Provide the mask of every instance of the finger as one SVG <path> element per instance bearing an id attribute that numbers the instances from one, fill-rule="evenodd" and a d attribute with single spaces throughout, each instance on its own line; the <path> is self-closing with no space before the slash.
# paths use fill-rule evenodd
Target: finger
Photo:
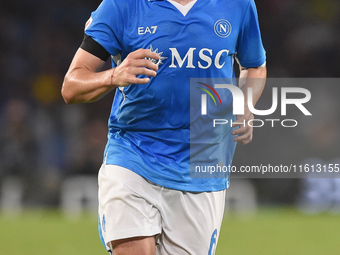
<path id="1" fill-rule="evenodd" d="M 160 57 L 158 53 L 152 52 L 148 49 L 139 49 L 135 51 L 130 53 L 128 56 L 129 57 L 131 57 L 135 59 L 149 58 L 158 60 Z"/>
<path id="2" fill-rule="evenodd" d="M 250 136 L 251 138 L 251 134 L 247 133 L 244 133 L 244 134 L 234 137 L 234 139 L 233 140 L 237 142 L 242 141 L 249 138 Z"/>
<path id="3" fill-rule="evenodd" d="M 250 134 L 245 134 L 241 136 L 236 137 L 235 136 L 234 141 L 240 144 L 245 145 L 251 142 L 253 138 L 253 134 L 252 133 Z"/>
<path id="4" fill-rule="evenodd" d="M 146 59 L 138 59 L 126 58 L 120 66 L 118 66 L 118 68 L 123 70 L 124 68 L 127 69 L 137 67 L 145 67 L 155 71 L 159 70 L 158 69 L 158 65 Z"/>
<path id="5" fill-rule="evenodd" d="M 250 138 L 239 141 L 238 144 L 245 145 L 249 144 L 252 140 L 251 136 Z"/>
<path id="6" fill-rule="evenodd" d="M 239 142 L 240 144 L 245 145 L 250 143 L 253 139 L 253 137 L 252 133 L 249 137 Z"/>
<path id="7" fill-rule="evenodd" d="M 149 82 L 150 82 L 150 78 L 147 77 L 143 78 L 133 77 L 135 78 L 131 78 L 131 80 L 130 84 L 145 84 Z"/>
<path id="8" fill-rule="evenodd" d="M 134 65 L 135 66 L 141 67 L 145 67 L 150 69 L 154 71 L 157 71 L 158 69 L 158 65 L 154 63 L 147 59 L 137 59 L 139 60 L 135 60 Z"/>
<path id="9" fill-rule="evenodd" d="M 245 118 L 242 114 L 242 116 L 237 116 L 237 118 L 234 122 L 233 120 L 232 127 L 235 127 L 244 126 L 246 122 L 245 123 Z"/>
<path id="10" fill-rule="evenodd" d="M 244 127 L 236 129 L 237 130 L 232 131 L 232 135 L 236 135 L 233 140 L 236 141 L 240 141 L 245 139 L 251 136 L 252 136 L 253 132 L 253 128 L 249 126 L 248 127 Z"/>
<path id="11" fill-rule="evenodd" d="M 240 125 L 245 126 L 249 121 L 254 119 L 254 115 L 250 112 L 248 112 L 243 115 L 237 115 L 237 117 L 235 121 L 234 121 L 232 126 L 235 127 L 240 126 L 242 126 Z"/>
<path id="12" fill-rule="evenodd" d="M 129 67 L 125 69 L 127 70 L 125 71 L 129 74 L 127 75 L 131 75 L 135 76 L 142 75 L 155 77 L 157 74 L 157 72 L 147 68 L 143 67 Z"/>
<path id="13" fill-rule="evenodd" d="M 146 68 L 144 67 L 139 67 L 137 71 L 137 74 L 135 75 L 142 75 L 154 77 L 157 75 L 157 72 Z"/>
<path id="14" fill-rule="evenodd" d="M 243 126 L 239 126 L 239 127 L 235 129 L 232 131 L 232 135 L 239 135 L 245 133 L 247 131 L 247 127 Z"/>
<path id="15" fill-rule="evenodd" d="M 150 80 L 150 78 L 148 77 L 136 77 L 135 75 L 129 74 L 131 75 L 126 75 L 122 80 L 123 82 L 117 84 L 120 86 L 127 86 L 131 84 L 145 84 L 149 82 Z"/>

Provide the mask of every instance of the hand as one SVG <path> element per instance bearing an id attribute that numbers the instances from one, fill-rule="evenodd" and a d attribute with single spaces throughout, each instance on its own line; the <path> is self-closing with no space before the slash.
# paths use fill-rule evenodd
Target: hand
<path id="1" fill-rule="evenodd" d="M 131 84 L 145 84 L 151 81 L 149 77 L 142 78 L 138 78 L 137 75 L 142 75 L 154 77 L 157 75 L 158 65 L 145 58 L 149 58 L 158 60 L 161 57 L 156 53 L 152 52 L 147 49 L 139 49 L 130 53 L 124 60 L 120 65 L 115 68 L 112 79 L 112 85 L 117 86 L 121 86 L 125 87 Z"/>
<path id="2" fill-rule="evenodd" d="M 252 114 L 247 106 L 245 106 L 245 114 L 243 115 L 238 115 L 236 120 L 233 125 L 233 127 L 238 127 L 238 128 L 232 131 L 232 136 L 233 135 L 237 136 L 233 138 L 234 141 L 239 143 L 240 144 L 245 145 L 251 142 L 253 137 L 253 127 L 248 124 L 249 121 L 254 119 L 254 115 Z"/>

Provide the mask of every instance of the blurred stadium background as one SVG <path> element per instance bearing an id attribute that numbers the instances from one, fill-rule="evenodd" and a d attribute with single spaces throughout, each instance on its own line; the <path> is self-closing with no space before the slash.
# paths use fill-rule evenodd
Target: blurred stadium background
<path id="1" fill-rule="evenodd" d="M 107 124 L 113 93 L 98 102 L 87 105 L 66 106 L 60 95 L 62 81 L 73 55 L 82 41 L 84 25 L 90 14 L 99 4 L 100 0 L 29 0 L 2 1 L 0 11 L 0 220 L 0 254 L 83 254 L 106 254 L 97 237 L 96 226 L 96 175 L 102 160 L 102 154 L 106 140 Z M 321 179 L 281 178 L 257 179 L 234 179 L 228 195 L 226 215 L 223 225 L 217 254 L 340 254 L 340 181 L 336 179 Z M 268 76 L 272 78 L 340 78 L 340 2 L 336 0 L 256 0 L 264 44 L 267 51 Z M 340 86 L 329 87 L 321 85 L 313 90 L 312 98 L 319 98 L 308 106 L 322 118 L 315 124 L 304 123 L 298 128 L 288 130 L 266 127 L 256 130 L 253 143 L 246 147 L 238 146 L 234 162 L 236 166 L 258 164 L 264 159 L 272 159 L 275 164 L 299 164 L 305 162 L 339 163 L 340 153 L 340 101 L 336 98 L 340 93 Z M 269 100 L 265 95 L 260 103 Z"/>

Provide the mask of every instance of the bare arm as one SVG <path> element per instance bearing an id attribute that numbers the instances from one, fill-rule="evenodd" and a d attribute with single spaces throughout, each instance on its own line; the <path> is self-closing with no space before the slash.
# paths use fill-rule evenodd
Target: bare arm
<path id="1" fill-rule="evenodd" d="M 236 122 L 241 123 L 246 122 L 245 126 L 242 124 L 237 124 L 233 126 L 237 126 L 240 128 L 233 130 L 232 134 L 237 136 L 233 140 L 241 144 L 247 144 L 252 141 L 253 133 L 253 128 L 248 125 L 248 121 L 254 119 L 253 115 L 250 111 L 248 107 L 247 101 L 248 95 L 248 87 L 252 87 L 253 104 L 255 105 L 259 99 L 263 91 L 265 84 L 267 74 L 267 70 L 265 66 L 263 67 L 244 69 L 242 69 L 240 73 L 240 79 L 245 81 L 245 83 L 242 87 L 242 92 L 243 90 L 245 100 L 244 105 L 245 105 L 244 110 L 244 115 L 239 115 Z"/>
<path id="2" fill-rule="evenodd" d="M 158 66 L 145 58 L 159 59 L 159 55 L 150 51 L 151 50 L 141 49 L 137 50 L 129 54 L 122 63 L 122 64 L 115 68 L 100 72 L 101 69 L 105 63 L 104 61 L 82 49 L 78 49 L 73 59 L 68 71 L 65 76 L 62 88 L 62 95 L 66 103 L 70 104 L 75 103 L 85 103 L 97 101 L 99 99 L 107 93 L 115 86 L 127 86 L 131 84 L 144 84 L 149 82 L 151 78 L 138 78 L 137 75 L 156 76 L 156 71 L 158 70 Z"/>

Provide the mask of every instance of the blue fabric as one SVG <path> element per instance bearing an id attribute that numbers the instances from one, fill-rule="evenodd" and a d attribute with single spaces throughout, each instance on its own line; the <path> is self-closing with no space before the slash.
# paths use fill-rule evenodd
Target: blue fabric
<path id="1" fill-rule="evenodd" d="M 100 216 L 98 213 L 98 231 L 100 239 L 105 248 L 107 248 L 102 234 L 102 228 Z"/>
<path id="2" fill-rule="evenodd" d="M 121 55 L 122 60 L 131 52 L 140 48 L 158 50 L 164 58 L 159 66 L 158 75 L 145 85 L 135 84 L 125 87 L 123 91 L 117 90 L 110 115 L 108 141 L 105 151 L 106 164 L 115 164 L 129 169 L 157 184 L 169 188 L 187 191 L 215 191 L 227 188 L 229 183 L 228 176 L 224 178 L 190 178 L 190 94 L 197 85 L 190 85 L 190 78 L 235 78 L 233 64 L 235 55 L 243 67 L 256 67 L 265 63 L 265 51 L 262 44 L 254 0 L 198 0 L 185 16 L 172 4 L 166 1 L 128 0 L 104 0 L 96 11 L 92 13 L 92 22 L 87 28 L 85 32 L 104 47 L 112 56 Z M 224 131 L 226 135 L 209 136 L 209 144 L 213 144 L 206 153 L 224 155 L 223 164 L 231 164 L 236 145 L 232 140 L 230 127 Z M 232 97 L 222 94 L 224 115 L 230 117 L 232 110 Z M 113 60 L 112 65 L 117 66 Z"/>

